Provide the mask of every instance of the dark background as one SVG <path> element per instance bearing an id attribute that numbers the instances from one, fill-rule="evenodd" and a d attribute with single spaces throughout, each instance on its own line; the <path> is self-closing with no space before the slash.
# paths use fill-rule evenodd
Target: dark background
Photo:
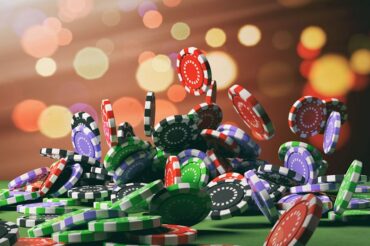
<path id="1" fill-rule="evenodd" d="M 119 101 L 124 103 L 114 107 L 119 120 L 135 121 L 137 135 L 143 138 L 142 111 L 146 90 L 138 85 L 136 74 L 139 68 L 138 57 L 145 51 L 172 56 L 184 47 L 195 46 L 210 54 L 225 54 L 234 60 L 237 68 L 234 81 L 228 82 L 241 84 L 251 91 L 266 109 L 276 128 L 276 135 L 272 140 L 259 142 L 262 148 L 262 158 L 276 164 L 283 164 L 277 160 L 277 151 L 281 143 L 291 140 L 299 140 L 312 143 L 317 147 L 321 146 L 320 138 L 302 139 L 290 132 L 287 122 L 288 113 L 291 106 L 301 95 L 312 94 L 324 98 L 328 96 L 323 92 L 313 91 L 310 82 L 301 66 L 303 61 L 312 64 L 321 57 L 333 53 L 340 55 L 349 62 L 353 53 L 360 49 L 369 49 L 369 1 L 264 0 L 256 1 L 237 0 L 229 1 L 192 0 L 174 1 L 128 1 L 135 6 L 129 11 L 122 6 L 124 1 L 86 1 L 80 6 L 70 6 L 66 0 L 58 1 L 11 1 L 0 4 L 0 175 L 0 179 L 10 179 L 30 169 L 51 164 L 51 160 L 40 157 L 38 153 L 41 147 L 51 147 L 71 149 L 70 134 L 55 139 L 39 131 L 37 123 L 40 112 L 33 113 L 33 106 L 26 111 L 32 113 L 14 116 L 16 107 L 26 100 L 33 99 L 44 103 L 43 110 L 52 105 L 59 105 L 69 109 L 74 103 L 86 103 L 97 111 L 100 127 L 100 101 L 108 97 L 112 103 Z M 338 149 L 333 155 L 324 157 L 329 163 L 329 173 L 343 173 L 354 158 L 364 161 L 364 173 L 370 174 L 370 121 L 369 117 L 370 91 L 368 84 L 368 73 L 358 74 L 352 70 L 354 79 L 351 86 L 346 92 L 336 96 L 347 103 L 350 120 L 344 125 Z M 28 27 L 41 24 L 46 17 L 56 17 L 72 35 L 72 41 L 47 55 L 57 63 L 57 70 L 52 76 L 42 77 L 35 70 L 36 61 L 43 56 L 28 53 L 21 44 Z M 109 68 L 99 79 L 87 80 L 78 75 L 73 66 L 73 60 L 78 51 L 88 46 L 94 48 L 103 37 L 108 44 L 102 47 L 109 60 Z M 326 43 L 314 58 L 306 59 L 296 53 L 302 31 L 312 25 L 321 27 L 326 35 Z M 157 108 L 157 121 L 166 116 L 176 113 L 186 113 L 204 98 L 187 95 L 182 102 L 172 102 L 165 90 L 155 94 L 161 101 Z M 223 109 L 224 121 L 234 122 L 250 133 L 233 109 L 225 89 L 219 89 L 218 94 L 218 103 Z M 262 38 L 256 45 L 249 47 L 242 45 L 238 40 L 238 29 L 247 24 L 258 26 Z M 205 40 L 206 31 L 215 27 L 221 28 L 226 33 L 226 42 L 220 47 L 210 47 Z M 154 8 L 164 18 L 159 28 L 148 28 L 139 12 Z M 184 22 L 190 27 L 190 35 L 184 40 L 175 40 L 171 35 L 171 27 L 177 22 Z M 26 13 L 30 9 L 40 11 L 45 15 L 39 21 Z M 275 40 L 278 32 L 288 33 L 287 40 Z M 175 70 L 171 68 L 173 76 L 171 84 L 179 84 Z M 223 74 L 229 71 L 213 71 L 217 80 L 216 74 Z M 70 15 L 66 17 L 65 6 L 69 7 Z M 103 154 L 108 150 L 103 141 Z M 108 22 L 103 19 L 114 18 Z M 168 7 L 172 3 L 177 6 Z"/>

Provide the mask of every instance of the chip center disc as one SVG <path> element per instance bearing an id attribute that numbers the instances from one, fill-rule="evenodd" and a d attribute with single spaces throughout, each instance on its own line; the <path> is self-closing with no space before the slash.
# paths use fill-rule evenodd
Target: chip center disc
<path id="1" fill-rule="evenodd" d="M 94 148 L 91 142 L 87 136 L 82 132 L 77 132 L 74 137 L 75 144 L 76 150 L 77 152 L 83 154 L 81 155 L 86 155 L 90 157 L 95 157 L 94 152 Z"/>
<path id="2" fill-rule="evenodd" d="M 295 153 L 291 153 L 288 158 L 286 163 L 290 164 L 289 165 L 288 169 L 289 168 L 298 173 L 304 177 L 306 181 L 310 180 L 309 174 L 309 170 L 307 170 L 307 166 L 303 157 L 298 153 L 294 152 Z"/>
<path id="3" fill-rule="evenodd" d="M 244 195 L 244 191 L 239 185 L 231 183 L 221 183 L 223 184 L 215 185 L 216 186 L 210 188 L 210 192 L 209 192 L 212 202 L 212 209 L 221 210 L 226 209 L 232 207 L 237 204 L 242 200 Z"/>
<path id="4" fill-rule="evenodd" d="M 177 124 L 173 124 L 169 127 L 164 130 L 164 135 L 167 142 L 174 145 L 178 145 L 184 142 L 186 142 L 189 137 L 188 128 L 187 124 L 179 123 Z"/>
<path id="5" fill-rule="evenodd" d="M 204 78 L 201 69 L 201 65 L 200 65 L 198 60 L 192 55 L 186 55 L 181 61 L 181 66 L 183 69 L 182 73 L 183 71 L 184 80 L 186 85 L 193 89 L 198 89 L 202 86 Z"/>
<path id="6" fill-rule="evenodd" d="M 237 109 L 239 113 L 242 117 L 249 127 L 256 129 L 260 128 L 260 124 L 258 120 L 255 116 L 255 115 L 251 110 L 251 108 L 246 105 L 246 103 L 241 97 L 237 96 L 233 96 L 233 104 L 236 105 Z"/>
<path id="7" fill-rule="evenodd" d="M 315 107 L 311 107 L 307 106 L 309 107 L 305 107 L 300 110 L 298 115 L 298 119 L 302 126 L 306 129 L 316 129 L 320 124 L 321 120 L 321 116 L 317 108 Z"/>

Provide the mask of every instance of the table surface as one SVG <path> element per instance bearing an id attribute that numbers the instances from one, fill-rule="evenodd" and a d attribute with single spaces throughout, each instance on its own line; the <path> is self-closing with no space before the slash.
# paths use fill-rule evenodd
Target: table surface
<path id="1" fill-rule="evenodd" d="M 192 227 L 198 230 L 198 236 L 195 244 L 222 244 L 245 245 L 251 246 L 256 245 L 262 245 L 272 226 L 262 215 L 251 215 L 247 214 L 225 220 L 217 221 L 206 220 Z M 311 238 L 308 245 L 323 245 L 327 246 L 352 245 L 369 245 L 370 237 L 370 223 L 362 223 L 350 224 L 346 223 L 332 222 L 326 219 L 322 219 L 318 227 Z M 17 218 L 20 214 L 13 210 L 8 212 L 6 208 L 0 208 L 0 219 L 2 220 L 15 222 Z M 20 228 L 20 237 L 27 237 L 27 228 Z M 7 181 L 0 181 L 0 188 L 6 188 Z"/>

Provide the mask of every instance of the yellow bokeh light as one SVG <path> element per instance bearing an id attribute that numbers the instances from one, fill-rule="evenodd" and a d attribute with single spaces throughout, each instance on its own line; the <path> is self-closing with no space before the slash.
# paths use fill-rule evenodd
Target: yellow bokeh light
<path id="1" fill-rule="evenodd" d="M 245 25 L 239 30 L 238 35 L 238 39 L 240 43 L 246 46 L 255 46 L 261 39 L 261 32 L 258 27 L 257 27 L 253 25 Z"/>
<path id="2" fill-rule="evenodd" d="M 114 9 L 112 10 L 108 10 L 103 12 L 102 15 L 102 21 L 105 25 L 110 26 L 115 26 L 120 23 L 121 17 L 120 12 L 118 10 L 114 10 Z"/>
<path id="3" fill-rule="evenodd" d="M 136 80 L 137 80 L 140 87 L 145 90 L 157 92 L 164 91 L 170 86 L 174 79 L 174 71 L 172 67 L 170 65 L 169 67 L 166 71 L 160 72 L 162 71 L 157 71 L 153 66 L 153 61 L 155 57 L 146 60 L 140 63 L 136 72 Z"/>
<path id="4" fill-rule="evenodd" d="M 48 77 L 53 75 L 56 72 L 57 66 L 56 62 L 51 58 L 45 57 L 44 58 L 38 59 L 35 66 L 35 69 L 38 74 L 44 77 Z"/>
<path id="5" fill-rule="evenodd" d="M 352 87 L 354 78 L 348 62 L 346 58 L 340 55 L 334 54 L 327 54 L 316 60 L 313 64 L 311 70 L 309 74 L 309 79 L 314 90 L 324 96 L 330 97 L 341 96 L 345 95 Z"/>
<path id="6" fill-rule="evenodd" d="M 183 40 L 187 39 L 190 35 L 190 28 L 186 23 L 180 22 L 178 22 L 174 24 L 171 29 L 171 35 L 174 39 L 179 40 Z"/>
<path id="7" fill-rule="evenodd" d="M 370 51 L 366 49 L 359 49 L 352 54 L 350 61 L 351 69 L 352 67 L 353 71 L 357 73 L 362 75 L 366 75 L 370 73 Z"/>
<path id="8" fill-rule="evenodd" d="M 43 110 L 38 120 L 38 124 L 40 132 L 44 135 L 50 138 L 61 138 L 67 136 L 71 130 L 70 125 L 72 114 L 68 108 L 62 106 L 56 105 L 52 105 Z"/>
<path id="9" fill-rule="evenodd" d="M 160 54 L 160 55 L 155 56 L 151 61 L 152 63 L 153 69 L 158 72 L 165 72 L 171 69 L 171 61 L 168 56 Z"/>
<path id="10" fill-rule="evenodd" d="M 112 40 L 111 40 L 107 38 L 101 38 L 103 39 L 99 39 L 96 43 L 96 47 L 102 50 L 107 54 L 110 55 L 114 50 L 115 46 Z"/>
<path id="11" fill-rule="evenodd" d="M 227 53 L 220 51 L 213 51 L 215 52 L 211 52 L 207 53 L 207 59 L 209 60 L 210 66 L 212 70 L 212 79 L 216 80 L 217 82 L 217 89 L 227 89 L 235 80 L 237 76 L 238 71 L 237 64 L 233 58 Z"/>
<path id="12" fill-rule="evenodd" d="M 211 47 L 215 48 L 223 46 L 226 41 L 226 35 L 224 31 L 222 29 L 218 28 L 211 28 L 211 29 L 207 31 L 205 38 L 206 43 Z"/>
<path id="13" fill-rule="evenodd" d="M 324 30 L 320 27 L 316 26 L 309 26 L 302 31 L 300 38 L 300 40 L 302 44 L 305 48 L 315 50 L 320 49 L 325 45 L 326 41 L 326 34 Z"/>
<path id="14" fill-rule="evenodd" d="M 109 67 L 109 60 L 107 56 L 101 49 L 93 47 L 86 47 L 79 51 L 76 55 L 74 59 L 73 64 L 75 70 L 78 75 L 85 79 L 90 80 L 97 79 L 103 76 L 107 71 Z"/>

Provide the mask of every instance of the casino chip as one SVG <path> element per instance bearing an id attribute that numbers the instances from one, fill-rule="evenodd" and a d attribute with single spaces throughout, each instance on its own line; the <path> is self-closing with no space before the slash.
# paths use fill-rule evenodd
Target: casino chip
<path id="1" fill-rule="evenodd" d="M 329 175 L 325 176 L 321 176 L 317 178 L 317 183 L 341 183 L 343 180 L 345 176 L 346 175 Z M 358 183 L 364 183 L 369 182 L 369 177 L 365 175 L 360 175 Z M 356 186 L 357 189 L 360 186 Z"/>
<path id="2" fill-rule="evenodd" d="M 71 231 L 66 231 L 56 232 L 52 234 L 52 239 L 57 242 L 68 243 L 68 244 L 75 243 L 81 243 L 96 242 L 105 240 L 108 238 L 108 234 L 103 232 L 95 232 L 87 230 L 73 230 Z"/>
<path id="3" fill-rule="evenodd" d="M 349 222 L 363 222 L 368 223 L 370 220 L 370 210 L 368 209 L 357 209 L 355 210 L 345 210 L 342 215 L 337 214 L 333 211 L 330 211 L 328 214 L 328 219 L 332 221 Z"/>
<path id="4" fill-rule="evenodd" d="M 0 221 L 0 245 L 4 246 L 11 245 L 15 244 L 19 236 L 19 230 L 17 225 L 12 222 L 2 221 Z"/>
<path id="5" fill-rule="evenodd" d="M 305 195 L 303 194 L 290 194 L 282 198 L 277 202 L 277 206 L 279 209 L 288 210 L 293 206 L 294 206 L 295 202 L 300 199 Z M 327 212 L 333 208 L 333 204 L 331 200 L 328 196 L 319 194 L 317 194 L 316 197 L 320 199 L 322 203 L 322 214 L 326 213 Z"/>
<path id="6" fill-rule="evenodd" d="M 288 150 L 294 147 L 300 147 L 304 148 L 308 151 L 309 151 L 313 158 L 316 162 L 322 162 L 323 158 L 322 155 L 318 149 L 311 145 L 304 142 L 296 141 L 289 141 L 281 145 L 280 146 L 278 152 L 278 156 L 280 160 L 284 161 L 285 156 Z"/>
<path id="7" fill-rule="evenodd" d="M 49 169 L 48 167 L 40 167 L 42 168 L 37 168 L 33 170 L 27 172 L 19 176 L 12 180 L 8 183 L 8 188 L 11 189 L 15 189 L 20 188 L 26 185 L 40 180 L 44 180 L 48 175 L 50 170 Z"/>
<path id="8" fill-rule="evenodd" d="M 286 152 L 284 160 L 284 166 L 296 172 L 301 175 L 305 178 L 306 183 L 313 183 L 317 177 L 319 173 L 318 171 L 318 167 L 310 152 L 305 149 L 306 148 L 298 147 L 292 147 Z"/>
<path id="9" fill-rule="evenodd" d="M 263 164 L 265 165 L 261 165 L 258 169 L 257 175 L 264 179 L 274 183 L 277 184 L 290 187 L 293 186 L 301 185 L 305 184 L 305 179 L 303 176 L 289 168 L 279 166 L 270 164 Z"/>
<path id="10" fill-rule="evenodd" d="M 111 200 L 112 202 L 116 202 L 118 200 L 123 198 L 133 192 L 141 188 L 146 185 L 148 184 L 144 183 L 127 183 L 118 186 L 113 190 L 111 196 Z"/>
<path id="11" fill-rule="evenodd" d="M 69 190 L 73 188 L 77 183 L 82 175 L 83 171 L 83 169 L 80 164 L 75 164 L 67 167 L 72 170 L 72 172 L 69 178 L 57 191 L 50 195 L 55 197 L 60 196 L 64 194 Z"/>
<path id="12" fill-rule="evenodd" d="M 248 126 L 255 136 L 260 140 L 268 140 L 272 138 L 275 134 L 275 130 L 271 121 L 269 117 L 266 112 L 262 106 L 252 94 L 247 90 L 241 86 L 236 84 L 229 88 L 228 93 L 229 98 L 232 102 L 235 110 L 239 115 L 242 119 L 244 123 Z"/>
<path id="13" fill-rule="evenodd" d="M 88 223 L 88 228 L 90 231 L 101 232 L 116 232 L 129 231 L 133 231 L 156 228 L 161 226 L 161 216 L 129 216 L 131 217 L 126 217 L 110 219 L 106 219 L 97 221 L 92 221 Z"/>
<path id="14" fill-rule="evenodd" d="M 93 132 L 95 136 L 97 136 L 99 142 L 101 141 L 100 136 L 100 132 L 98 126 L 98 125 L 94 119 L 91 115 L 85 112 L 77 112 L 72 116 L 71 123 L 71 128 L 73 129 L 77 127 L 79 125 L 83 125 L 87 127 Z M 63 156 L 61 157 L 65 157 L 67 156 Z"/>
<path id="15" fill-rule="evenodd" d="M 191 226 L 196 224 L 203 220 L 209 213 L 211 209 L 211 198 L 205 190 L 199 188 L 198 184 L 186 183 L 180 183 L 168 187 L 155 195 L 152 199 L 149 206 L 150 214 L 156 215 L 160 215 L 162 223 L 176 224 L 181 225 Z"/>
<path id="16" fill-rule="evenodd" d="M 180 163 L 184 163 L 186 161 L 190 158 L 194 157 L 198 158 L 202 160 L 206 166 L 210 174 L 210 177 L 214 177 L 217 176 L 217 170 L 215 165 L 213 164 L 211 159 L 207 154 L 200 150 L 196 149 L 186 149 L 182 151 L 176 156 L 179 158 Z"/>
<path id="17" fill-rule="evenodd" d="M 361 209 L 370 208 L 370 200 L 366 199 L 356 198 L 352 198 L 349 203 L 347 208 L 350 209 Z"/>
<path id="18" fill-rule="evenodd" d="M 206 93 L 206 100 L 205 98 L 206 103 L 210 104 L 215 103 L 216 103 L 217 95 L 217 82 L 214 80 L 212 80 L 210 85 Z"/>
<path id="19" fill-rule="evenodd" d="M 133 128 L 131 124 L 127 122 L 121 122 L 123 123 L 119 124 L 117 133 L 118 143 L 119 144 L 121 145 L 125 143 L 129 137 L 134 137 L 135 135 Z"/>
<path id="20" fill-rule="evenodd" d="M 72 155 L 76 154 L 74 151 L 61 149 L 55 148 L 41 148 L 40 151 L 40 155 L 46 157 L 48 157 L 54 159 L 58 159 L 65 158 Z"/>
<path id="21" fill-rule="evenodd" d="M 148 91 L 146 95 L 144 113 L 144 132 L 146 136 L 150 137 L 152 134 L 153 129 L 155 120 L 156 104 L 155 93 L 151 91 Z"/>
<path id="22" fill-rule="evenodd" d="M 198 124 L 198 128 L 201 129 L 216 129 L 222 121 L 223 117 L 223 114 L 221 109 L 217 104 L 213 103 L 202 103 L 192 107 L 194 108 L 189 111 L 189 114 L 192 114 L 197 113 L 200 119 Z"/>
<path id="23" fill-rule="evenodd" d="M 354 160 L 351 164 L 347 171 L 343 180 L 340 186 L 334 205 L 334 212 L 339 215 L 343 213 L 348 207 L 350 201 L 354 192 L 360 177 L 362 169 L 362 162 L 357 160 Z"/>
<path id="24" fill-rule="evenodd" d="M 340 184 L 338 183 L 323 183 L 319 184 L 308 184 L 301 186 L 295 186 L 290 188 L 290 193 L 309 193 L 328 192 L 336 192 L 339 190 Z"/>
<path id="25" fill-rule="evenodd" d="M 130 241 L 141 244 L 158 245 L 172 245 L 185 244 L 189 244 L 195 241 L 197 233 L 197 230 L 193 229 L 189 227 L 185 226 L 170 224 L 162 224 L 160 228 L 152 230 L 137 231 L 126 233 L 126 235 Z"/>
<path id="26" fill-rule="evenodd" d="M 0 207 L 11 205 L 23 202 L 30 201 L 34 200 L 40 197 L 40 192 L 38 191 L 34 192 L 22 191 L 12 191 L 9 196 L 8 198 L 0 200 Z"/>
<path id="27" fill-rule="evenodd" d="M 211 160 L 213 165 L 216 169 L 219 174 L 223 174 L 227 172 L 232 172 L 232 168 L 230 164 L 226 159 L 221 157 L 220 155 L 216 155 L 216 153 L 212 149 L 207 151 L 207 155 L 210 159 Z"/>
<path id="28" fill-rule="evenodd" d="M 181 163 L 181 178 L 182 182 L 187 183 L 191 183 L 197 185 L 199 185 L 199 187 L 203 187 L 206 186 L 209 180 L 209 171 L 206 165 L 202 159 L 196 157 L 192 157 Z"/>
<path id="29" fill-rule="evenodd" d="M 178 160 L 177 156 L 169 156 L 167 159 L 166 165 L 165 168 L 165 178 L 164 176 L 165 181 L 164 186 L 167 187 L 171 185 L 181 183 L 181 172 L 179 158 Z"/>
<path id="30" fill-rule="evenodd" d="M 217 220 L 226 219 L 231 217 L 240 215 L 246 211 L 248 207 L 248 202 L 251 198 L 252 194 L 250 187 L 241 181 L 236 179 L 225 179 L 215 182 L 210 182 L 207 186 L 207 192 L 211 198 L 212 203 L 211 210 L 209 215 L 212 220 Z"/>
<path id="31" fill-rule="evenodd" d="M 324 101 L 327 112 L 327 117 L 334 111 L 339 112 L 341 117 L 341 124 L 343 124 L 347 121 L 348 117 L 347 106 L 342 102 L 335 98 L 332 98 L 323 100 L 323 103 Z"/>
<path id="32" fill-rule="evenodd" d="M 79 154 L 91 157 L 96 159 L 99 160 L 101 159 L 101 146 L 99 138 L 87 127 L 84 125 L 78 125 L 78 126 L 72 129 L 72 142 L 75 152 L 79 153 Z"/>
<path id="33" fill-rule="evenodd" d="M 111 103 L 110 103 L 109 99 L 103 99 L 101 105 L 102 121 L 104 134 L 108 147 L 110 148 L 117 145 L 118 143 L 117 135 L 116 122 L 114 116 L 113 108 Z"/>
<path id="34" fill-rule="evenodd" d="M 318 198 L 311 194 L 307 194 L 301 198 L 287 211 L 283 214 L 274 226 L 265 241 L 264 246 L 270 246 L 275 245 L 278 243 L 284 243 L 284 245 L 306 245 L 311 236 L 318 225 L 321 217 L 322 209 L 322 203 Z"/>
<path id="35" fill-rule="evenodd" d="M 306 138 L 314 136 L 320 133 L 324 127 L 326 122 L 327 111 L 325 105 L 321 99 L 311 96 L 304 96 L 297 100 L 292 106 L 289 113 L 288 118 L 289 127 L 293 133 L 298 134 L 302 138 Z"/>
<path id="36" fill-rule="evenodd" d="M 60 160 L 52 164 L 50 168 L 50 171 L 48 175 L 45 179 L 43 183 L 40 188 L 40 195 L 42 196 L 48 193 L 48 192 L 56 182 L 62 173 L 65 168 L 66 164 L 66 160 L 64 159 L 60 159 Z"/>
<path id="37" fill-rule="evenodd" d="M 216 184 L 218 182 L 226 180 L 237 180 L 243 182 L 245 181 L 244 176 L 238 173 L 230 172 L 229 173 L 225 173 L 220 175 L 216 177 L 211 181 L 209 183 L 207 186 Z"/>
<path id="38" fill-rule="evenodd" d="M 18 238 L 17 243 L 13 246 L 59 246 L 66 245 L 63 243 L 58 243 L 53 240 L 50 238 Z"/>
<path id="39" fill-rule="evenodd" d="M 80 205 L 80 202 L 78 200 L 71 198 L 45 198 L 44 197 L 43 202 L 60 202 L 65 203 L 66 206 L 76 206 Z"/>
<path id="40" fill-rule="evenodd" d="M 207 91 L 210 84 L 212 80 L 212 76 L 210 66 L 206 57 L 202 52 L 202 51 L 194 47 L 190 47 L 183 49 L 178 53 L 177 58 L 176 65 L 178 77 L 180 82 L 184 87 L 187 92 L 196 96 L 203 94 Z"/>
<path id="41" fill-rule="evenodd" d="M 17 218 L 16 222 L 19 227 L 30 228 L 42 223 L 51 219 L 53 219 L 59 216 L 60 215 L 25 215 L 27 216 L 22 216 L 18 218 Z"/>
<path id="42" fill-rule="evenodd" d="M 193 141 L 198 137 L 199 131 L 197 125 L 199 121 L 199 117 L 195 114 L 189 115 L 176 115 L 170 116 L 162 120 L 154 127 L 154 131 L 152 137 L 155 145 L 160 148 L 167 152 L 178 152 L 186 148 L 190 145 L 191 141 Z"/>
<path id="43" fill-rule="evenodd" d="M 209 129 L 205 129 L 201 131 L 201 135 L 207 142 L 209 147 L 214 149 L 217 153 L 219 153 L 224 157 L 233 157 L 237 156 L 240 152 L 240 147 L 234 139 L 221 132 L 215 130 Z"/>
<path id="44" fill-rule="evenodd" d="M 323 147 L 324 153 L 329 154 L 331 154 L 335 152 L 336 146 L 339 139 L 339 137 L 341 126 L 341 120 L 339 112 L 333 111 L 328 118 L 326 124 L 323 141 Z"/>
<path id="45" fill-rule="evenodd" d="M 96 186 L 90 185 L 92 186 L 87 186 L 75 187 L 67 191 L 68 197 L 75 199 L 82 199 L 93 200 L 97 198 L 104 198 L 109 196 L 109 192 L 107 188 L 105 186 L 99 185 L 94 185 Z"/>

